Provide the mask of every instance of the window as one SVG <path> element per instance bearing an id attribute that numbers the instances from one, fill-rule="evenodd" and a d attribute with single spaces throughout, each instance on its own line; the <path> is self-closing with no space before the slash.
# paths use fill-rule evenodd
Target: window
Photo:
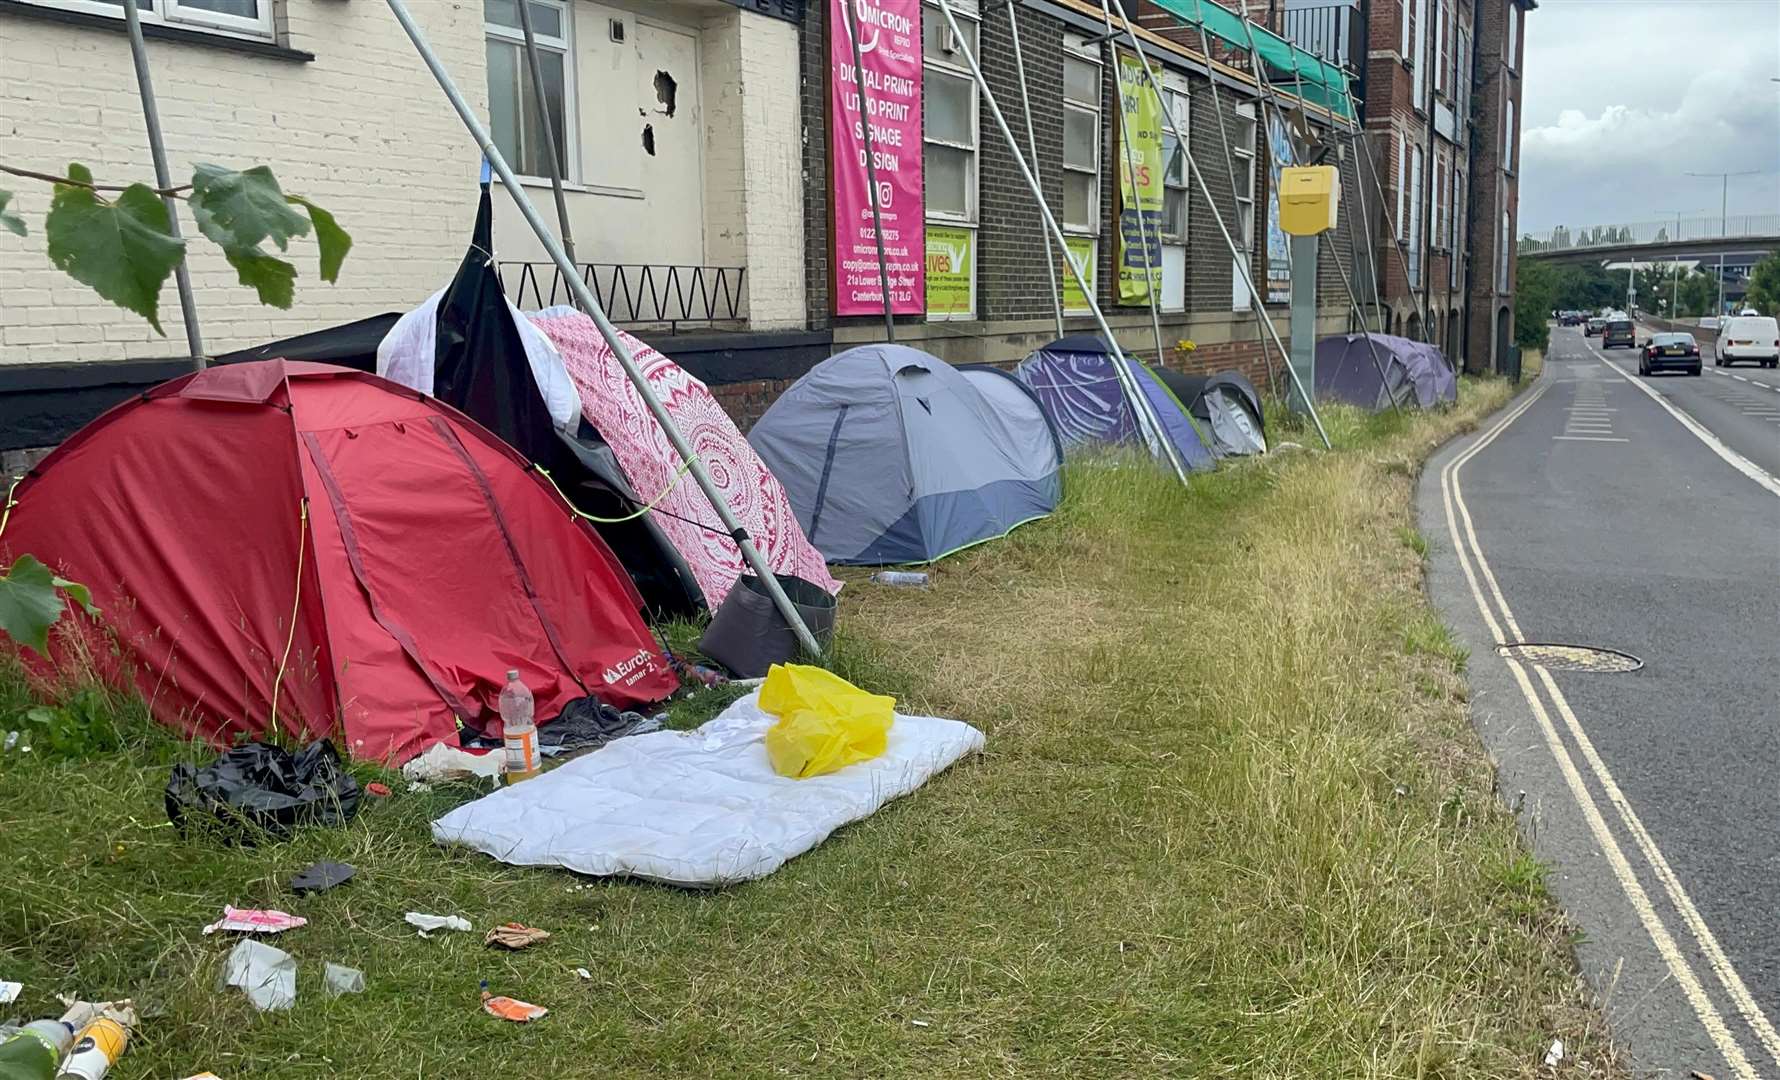
<path id="1" fill-rule="evenodd" d="M 1469 89 L 1471 76 L 1470 59 L 1470 35 L 1462 30 L 1456 36 L 1454 97 L 1459 106 L 1457 111 L 1462 129 L 1465 117 L 1470 113 L 1465 95 Z"/>
<path id="2" fill-rule="evenodd" d="M 938 279 L 945 286 L 943 303 L 934 287 L 937 279 L 929 272 L 929 321 L 968 320 L 975 318 L 976 227 L 978 222 L 978 175 L 979 113 L 977 84 L 969 72 L 965 49 L 974 57 L 979 43 L 979 25 L 964 14 L 964 4 L 952 3 L 954 14 L 958 16 L 959 34 L 954 36 L 942 12 L 933 4 L 925 7 L 923 22 L 923 140 L 925 203 L 930 268 L 937 258 L 965 281 Z"/>
<path id="3" fill-rule="evenodd" d="M 1256 144 L 1258 129 L 1255 104 L 1250 103 L 1237 105 L 1235 123 L 1232 130 L 1232 155 L 1235 172 L 1235 202 L 1237 209 L 1237 227 L 1235 239 L 1241 250 L 1237 258 L 1239 267 L 1252 265 L 1251 254 L 1255 236 L 1255 214 L 1254 199 Z M 1233 268 L 1233 283 L 1232 308 L 1240 310 L 1250 307 L 1251 298 L 1240 269 Z"/>
<path id="4" fill-rule="evenodd" d="M 1063 225 L 1066 230 L 1087 234 L 1099 234 L 1099 158 L 1101 146 L 1100 90 L 1102 69 L 1099 62 L 1076 56 L 1066 56 L 1064 63 L 1064 199 Z"/>
<path id="5" fill-rule="evenodd" d="M 1518 62 L 1518 51 L 1519 25 L 1521 13 L 1518 3 L 1511 0 L 1508 13 L 1506 48 L 1504 58 L 1505 64 L 1512 70 L 1517 68 Z"/>
<path id="6" fill-rule="evenodd" d="M 1514 172 L 1515 140 L 1515 105 L 1512 98 L 1505 97 L 1505 115 L 1503 129 L 1503 144 L 1502 148 L 1503 168 L 1510 173 Z"/>
<path id="7" fill-rule="evenodd" d="M 1444 247 L 1444 171 L 1445 165 L 1443 149 L 1437 144 L 1434 150 L 1432 196 L 1431 232 L 1433 239 L 1431 247 L 1437 249 Z"/>
<path id="8" fill-rule="evenodd" d="M 1433 9 L 1435 42 L 1433 55 L 1435 59 L 1435 92 L 1444 94 L 1447 90 L 1447 70 L 1450 59 L 1447 35 L 1447 23 L 1445 6 L 1442 0 L 1434 0 Z"/>
<path id="9" fill-rule="evenodd" d="M 1399 0 L 1399 12 L 1400 35 L 1399 52 L 1405 64 L 1411 61 L 1411 0 Z"/>
<path id="10" fill-rule="evenodd" d="M 1172 75 L 1165 75 L 1164 99 L 1169 121 L 1162 124 L 1162 144 L 1164 199 L 1161 227 L 1163 246 L 1163 281 L 1162 306 L 1167 310 L 1176 311 L 1185 309 L 1186 251 L 1188 228 L 1189 178 L 1185 147 L 1172 135 L 1175 129 L 1190 141 L 1189 100 L 1185 85 Z"/>
<path id="11" fill-rule="evenodd" d="M 1422 233 L 1423 223 L 1422 195 L 1423 185 L 1424 151 L 1419 145 L 1411 148 L 1411 165 L 1408 188 L 1410 192 L 1408 256 L 1408 284 L 1413 287 L 1419 287 L 1421 283 L 1421 260 L 1424 246 Z"/>
<path id="12" fill-rule="evenodd" d="M 546 156 L 549 140 L 541 122 L 532 75 L 526 58 L 517 0 L 483 0 L 487 57 L 490 128 L 496 147 L 518 174 L 544 178 L 552 173 Z M 545 103 L 557 145 L 557 173 L 570 182 L 577 178 L 570 165 L 578 156 L 570 151 L 575 140 L 572 65 L 570 58 L 570 14 L 563 0 L 527 0 L 544 85 Z"/>
<path id="13" fill-rule="evenodd" d="M 1452 289 L 1458 290 L 1460 286 L 1460 267 L 1462 260 L 1460 253 L 1461 230 L 1459 222 L 1464 214 L 1464 195 L 1462 174 L 1456 167 L 1457 162 L 1455 157 L 1455 167 L 1452 174 L 1452 206 L 1449 212 L 1450 224 L 1450 244 L 1453 255 L 1449 262 L 1449 284 Z"/>
<path id="14" fill-rule="evenodd" d="M 1411 62 L 1413 70 L 1413 108 L 1424 111 L 1427 107 L 1426 93 L 1428 64 L 1427 59 L 1429 13 L 1427 0 L 1417 0 L 1414 33 L 1414 52 Z"/>
<path id="15" fill-rule="evenodd" d="M 1406 237 L 1407 220 L 1406 215 L 1408 193 L 1408 163 L 1405 140 L 1402 132 L 1396 134 L 1396 211 L 1395 220 L 1397 241 L 1403 241 Z"/>
<path id="16" fill-rule="evenodd" d="M 1508 212 L 1505 208 L 1501 213 L 1500 230 L 1497 247 L 1496 288 L 1497 293 L 1507 293 L 1509 289 L 1509 275 L 1511 240 L 1511 226 Z"/>
<path id="17" fill-rule="evenodd" d="M 272 0 L 138 0 L 139 15 L 142 23 L 182 27 L 215 32 L 237 37 L 248 37 L 269 40 L 273 38 Z M 123 18 L 122 0 L 25 0 L 39 6 Z"/>

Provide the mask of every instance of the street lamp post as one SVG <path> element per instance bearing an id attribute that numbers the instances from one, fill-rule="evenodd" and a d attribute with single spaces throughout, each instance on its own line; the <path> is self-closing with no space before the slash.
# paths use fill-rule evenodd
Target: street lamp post
<path id="1" fill-rule="evenodd" d="M 1671 260 L 1671 302 L 1668 316 L 1672 319 L 1678 316 L 1678 295 L 1679 261 L 1678 257 Z M 1678 243 L 1681 239 L 1681 222 L 1683 214 L 1701 212 L 1697 210 L 1658 210 L 1654 213 L 1664 214 L 1673 213 L 1676 219 L 1676 229 L 1672 239 Z"/>
<path id="2" fill-rule="evenodd" d="M 1715 316 L 1722 317 L 1724 313 L 1724 253 L 1722 243 L 1728 236 L 1728 179 L 1733 176 L 1756 175 L 1760 170 L 1747 170 L 1738 172 L 1687 172 L 1686 175 L 1703 178 L 1717 177 L 1721 179 L 1721 249 L 1718 260 L 1718 299 Z"/>

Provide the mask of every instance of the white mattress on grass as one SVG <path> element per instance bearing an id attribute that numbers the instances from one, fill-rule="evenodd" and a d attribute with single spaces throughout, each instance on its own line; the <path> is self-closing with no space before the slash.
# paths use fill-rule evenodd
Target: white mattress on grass
<path id="1" fill-rule="evenodd" d="M 777 719 L 758 708 L 758 689 L 695 731 L 654 733 L 623 738 L 566 765 L 453 810 L 432 824 L 439 843 L 467 845 L 512 865 L 561 867 L 594 876 L 632 876 L 685 886 L 716 886 L 762 877 L 826 839 L 836 828 L 868 816 L 983 745 L 983 734 L 969 724 L 947 719 L 896 714 L 885 754 L 826 775 L 800 780 L 778 776 L 770 767 L 762 737 Z"/>

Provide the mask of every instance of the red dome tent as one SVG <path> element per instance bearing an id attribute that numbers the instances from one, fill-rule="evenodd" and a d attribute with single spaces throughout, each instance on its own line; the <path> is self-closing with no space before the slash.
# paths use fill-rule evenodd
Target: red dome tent
<path id="1" fill-rule="evenodd" d="M 173 727 L 221 742 L 278 727 L 294 738 L 341 737 L 355 757 L 401 762 L 456 731 L 456 721 L 498 733 L 497 695 L 507 669 L 518 668 L 536 696 L 540 720 L 589 692 L 620 708 L 661 700 L 675 687 L 638 612 L 641 598 L 607 547 L 510 448 L 453 408 L 375 376 L 321 364 L 270 360 L 222 367 L 174 380 L 110 411 L 70 438 L 18 485 L 0 556 L 30 553 L 90 587 L 153 714 Z"/>

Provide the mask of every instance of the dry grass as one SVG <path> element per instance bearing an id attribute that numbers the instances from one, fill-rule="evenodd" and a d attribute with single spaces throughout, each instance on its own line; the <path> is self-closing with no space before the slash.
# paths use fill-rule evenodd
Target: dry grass
<path id="1" fill-rule="evenodd" d="M 988 732 L 988 751 L 760 882 L 709 895 L 616 881 L 574 892 L 575 879 L 433 848 L 425 822 L 467 794 L 443 790 L 375 805 L 353 825 L 249 852 L 178 840 L 157 806 L 169 745 L 150 739 L 101 761 L 3 766 L 0 792 L 0 974 L 25 981 L 39 1013 L 53 991 L 139 995 L 152 1009 L 140 1043 L 113 1076 L 467 1076 L 949 1076 L 1532 1077 L 1551 1037 L 1570 1048 L 1563 1076 L 1622 1075 L 1574 971 L 1566 928 L 1491 787 L 1491 773 L 1465 718 L 1462 654 L 1423 600 L 1410 482 L 1428 450 L 1507 399 L 1505 386 L 1469 382 L 1455 411 L 1406 417 L 1329 416 L 1341 453 L 1300 452 L 1229 466 L 1183 490 L 1142 463 L 1113 459 L 1075 467 L 1066 506 L 1054 517 L 940 564 L 929 592 L 848 586 L 836 666 L 850 677 L 899 694 L 906 708 L 968 718 Z M 300 910 L 312 925 L 279 941 L 302 961 L 299 1006 L 288 1015 L 257 1015 L 235 994 L 211 989 L 225 945 L 196 932 L 226 902 Z M 480 927 L 514 918 L 556 931 L 556 940 L 521 955 L 494 955 L 468 936 L 421 942 L 399 922 L 405 909 L 462 912 Z M 316 857 L 344 858 L 362 869 L 351 886 L 300 902 L 282 892 L 288 875 Z M 476 1011 L 479 978 L 554 1012 L 532 1028 L 503 1026 Z M 318 992 L 324 959 L 365 968 L 370 993 L 329 1003 Z"/>

